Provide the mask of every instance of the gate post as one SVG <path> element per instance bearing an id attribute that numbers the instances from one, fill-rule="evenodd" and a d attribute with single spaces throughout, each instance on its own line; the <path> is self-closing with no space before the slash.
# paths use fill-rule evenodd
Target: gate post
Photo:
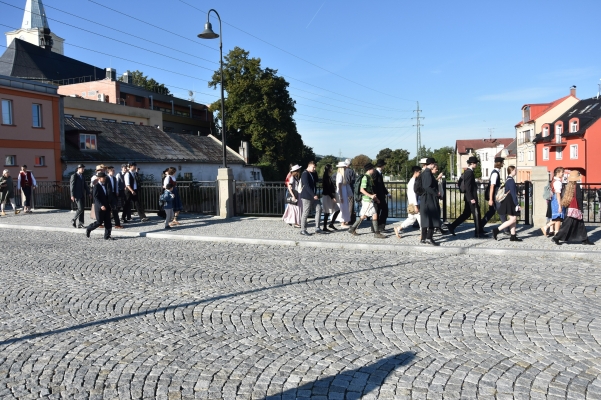
<path id="1" fill-rule="evenodd" d="M 233 192 L 234 182 L 232 169 L 228 168 L 219 168 L 217 177 L 219 197 L 219 217 L 225 219 L 231 218 L 234 216 L 233 197 L 234 197 Z"/>
<path id="2" fill-rule="evenodd" d="M 525 213 L 524 224 L 526 225 L 530 225 L 530 198 L 531 186 L 532 186 L 530 181 L 525 181 L 524 184 L 525 196 L 524 194 L 525 208 Z"/>
<path id="3" fill-rule="evenodd" d="M 546 224 L 547 201 L 542 196 L 545 187 L 549 181 L 549 175 L 546 167 L 534 166 L 536 167 L 532 167 L 531 180 L 532 186 L 533 199 L 532 225 L 540 227 Z"/>

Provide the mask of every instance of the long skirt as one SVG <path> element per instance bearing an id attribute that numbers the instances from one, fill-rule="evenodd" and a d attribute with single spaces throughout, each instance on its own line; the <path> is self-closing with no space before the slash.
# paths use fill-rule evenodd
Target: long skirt
<path id="1" fill-rule="evenodd" d="M 299 206 L 297 205 L 292 204 L 288 204 L 288 207 L 287 207 L 283 216 L 282 219 L 285 223 L 290 224 L 300 225 L 301 217 L 301 210 Z"/>
<path id="2" fill-rule="evenodd" d="M 332 214 L 340 210 L 339 206 L 338 205 L 329 195 L 326 195 L 322 197 L 322 211 L 323 213 Z"/>
<path id="3" fill-rule="evenodd" d="M 585 225 L 583 220 L 576 219 L 571 217 L 567 217 L 563 222 L 560 229 L 554 236 L 554 240 L 567 241 L 579 241 L 581 242 L 587 240 L 587 234 Z"/>
<path id="4" fill-rule="evenodd" d="M 173 211 L 176 212 L 183 210 L 183 206 L 179 192 L 177 186 L 173 188 L 173 192 L 174 196 L 173 201 Z"/>
<path id="5" fill-rule="evenodd" d="M 340 212 L 339 219 L 346 223 L 346 222 L 350 222 L 351 218 L 351 211 L 353 206 L 353 202 L 351 201 L 352 197 L 347 192 L 347 188 L 344 184 L 341 191 L 336 193 L 338 203 L 340 207 Z M 342 197 L 343 203 L 341 200 Z"/>

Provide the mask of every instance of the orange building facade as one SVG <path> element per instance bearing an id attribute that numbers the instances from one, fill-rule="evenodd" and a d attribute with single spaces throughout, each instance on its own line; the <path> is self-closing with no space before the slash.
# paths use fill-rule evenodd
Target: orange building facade
<path id="1" fill-rule="evenodd" d="M 60 124 L 61 102 L 56 86 L 0 75 L 0 155 L 3 165 L 3 169 L 8 169 L 13 177 L 17 176 L 21 166 L 25 164 L 31 170 L 38 181 L 54 181 L 62 179 L 61 150 L 61 128 Z"/>

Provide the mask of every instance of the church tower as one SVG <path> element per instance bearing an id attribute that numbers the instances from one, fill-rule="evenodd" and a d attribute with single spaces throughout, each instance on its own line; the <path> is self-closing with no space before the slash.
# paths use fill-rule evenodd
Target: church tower
<path id="1" fill-rule="evenodd" d="M 20 29 L 6 33 L 7 41 L 7 48 L 12 43 L 15 38 L 25 41 L 51 51 L 64 55 L 64 40 L 51 32 L 47 19 L 42 0 L 26 0 L 25 10 L 22 25 Z"/>

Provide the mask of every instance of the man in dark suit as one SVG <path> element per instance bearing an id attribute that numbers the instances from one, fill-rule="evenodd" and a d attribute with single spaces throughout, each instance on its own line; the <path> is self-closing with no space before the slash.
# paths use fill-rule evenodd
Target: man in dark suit
<path id="1" fill-rule="evenodd" d="M 474 170 L 479 162 L 478 158 L 472 156 L 467 160 L 468 168 L 464 171 L 463 178 L 465 190 L 464 197 L 465 202 L 462 214 L 450 225 L 448 227 L 450 233 L 455 237 L 455 229 L 472 215 L 475 227 L 475 237 L 485 237 L 482 228 L 480 218 L 480 212 L 478 198 L 478 189 L 474 174 Z"/>
<path id="2" fill-rule="evenodd" d="M 372 176 L 373 177 L 375 193 L 379 201 L 378 208 L 379 208 L 378 217 L 379 228 L 380 232 L 384 231 L 389 211 L 387 202 L 389 193 L 385 186 L 383 178 L 383 172 L 382 170 L 385 165 L 384 160 L 379 159 L 376 164 L 376 168 Z"/>
<path id="3" fill-rule="evenodd" d="M 75 173 L 70 178 L 70 189 L 71 201 L 77 203 L 77 211 L 73 219 L 71 220 L 73 227 L 84 228 L 84 209 L 85 197 L 90 195 L 90 189 L 84 180 L 83 173 L 86 165 L 79 164 Z M 77 220 L 79 220 L 79 225 L 77 225 Z"/>
<path id="4" fill-rule="evenodd" d="M 109 202 L 111 206 L 111 211 L 115 225 L 114 226 L 115 229 L 123 229 L 120 223 L 119 216 L 119 210 L 118 206 L 119 200 L 119 191 L 117 178 L 115 177 L 113 165 L 107 167 L 108 174 L 106 178 L 107 187 L 109 194 Z"/>
<path id="5" fill-rule="evenodd" d="M 93 188 L 92 195 L 95 207 L 97 218 L 86 230 L 86 235 L 89 239 L 91 231 L 92 231 L 103 224 L 105 229 L 104 234 L 104 240 L 114 240 L 111 236 L 112 225 L 111 218 L 111 208 L 109 198 L 109 190 L 106 186 L 106 174 L 103 172 L 98 172 L 97 175 L 98 180 Z"/>

